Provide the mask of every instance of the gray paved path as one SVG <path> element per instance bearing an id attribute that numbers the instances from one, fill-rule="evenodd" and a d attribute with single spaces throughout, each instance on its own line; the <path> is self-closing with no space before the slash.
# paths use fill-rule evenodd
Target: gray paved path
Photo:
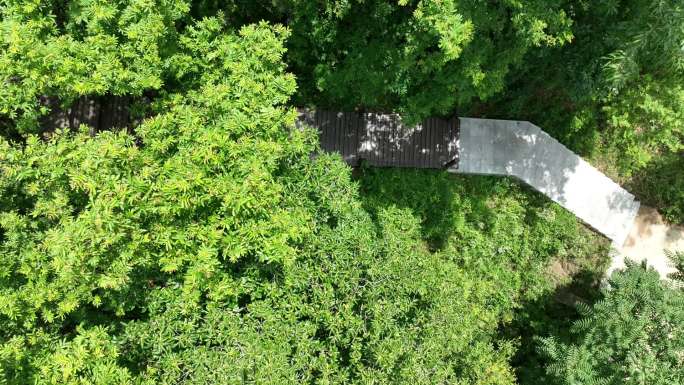
<path id="1" fill-rule="evenodd" d="M 631 194 L 556 140 L 531 123 L 520 121 L 460 118 L 459 167 L 448 171 L 467 174 L 504 175 L 515 177 L 539 191 L 570 211 L 587 224 L 612 240 L 615 247 L 622 247 L 632 227 L 640 205 Z"/>

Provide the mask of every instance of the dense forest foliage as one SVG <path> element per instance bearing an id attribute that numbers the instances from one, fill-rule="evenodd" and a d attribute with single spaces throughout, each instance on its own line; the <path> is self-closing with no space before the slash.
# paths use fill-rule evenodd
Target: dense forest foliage
<path id="1" fill-rule="evenodd" d="M 360 0 L 187 1 L 183 0 L 0 0 L 0 384 L 77 384 L 338 384 L 491 384 L 684 383 L 683 293 L 641 265 L 615 273 L 602 290 L 597 290 L 608 260 L 608 244 L 560 207 L 507 179 L 453 176 L 440 171 L 348 168 L 337 155 L 321 153 L 314 131 L 294 129 L 296 106 L 399 112 L 408 123 L 433 115 L 467 115 L 530 119 L 628 185 L 673 221 L 684 222 L 684 82 L 684 5 L 673 0 L 550 1 Z M 53 111 L 90 96 L 131 98 L 132 125 L 107 131 L 45 127 L 44 118 Z"/>

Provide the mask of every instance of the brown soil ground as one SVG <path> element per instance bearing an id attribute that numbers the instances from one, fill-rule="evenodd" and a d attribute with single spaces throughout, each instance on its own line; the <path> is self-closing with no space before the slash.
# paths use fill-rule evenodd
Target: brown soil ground
<path id="1" fill-rule="evenodd" d="M 642 205 L 630 234 L 623 246 L 619 251 L 619 255 L 615 256 L 609 271 L 624 266 L 624 257 L 637 261 L 646 260 L 648 265 L 653 266 L 663 277 L 674 270 L 664 251 L 684 251 L 684 227 L 671 225 L 665 222 L 656 210 Z"/>

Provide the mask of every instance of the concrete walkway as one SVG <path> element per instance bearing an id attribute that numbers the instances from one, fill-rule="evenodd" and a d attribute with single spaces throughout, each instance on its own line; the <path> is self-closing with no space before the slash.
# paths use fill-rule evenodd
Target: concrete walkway
<path id="1" fill-rule="evenodd" d="M 529 122 L 485 119 L 460 118 L 459 168 L 449 168 L 450 172 L 469 174 L 502 175 L 516 177 L 573 213 L 584 222 L 612 240 L 614 246 L 618 248 L 622 246 L 629 235 L 640 205 L 631 194 L 556 140 Z"/>

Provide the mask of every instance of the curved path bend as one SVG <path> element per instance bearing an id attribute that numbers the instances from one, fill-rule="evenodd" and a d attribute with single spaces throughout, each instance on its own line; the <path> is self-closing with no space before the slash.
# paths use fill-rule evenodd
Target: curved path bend
<path id="1" fill-rule="evenodd" d="M 629 234 L 640 207 L 634 196 L 535 125 L 524 121 L 460 118 L 459 167 L 448 169 L 452 172 L 468 174 L 501 175 L 515 177 L 548 197 L 576 215 L 581 220 L 610 239 L 616 248 L 622 247 Z"/>

